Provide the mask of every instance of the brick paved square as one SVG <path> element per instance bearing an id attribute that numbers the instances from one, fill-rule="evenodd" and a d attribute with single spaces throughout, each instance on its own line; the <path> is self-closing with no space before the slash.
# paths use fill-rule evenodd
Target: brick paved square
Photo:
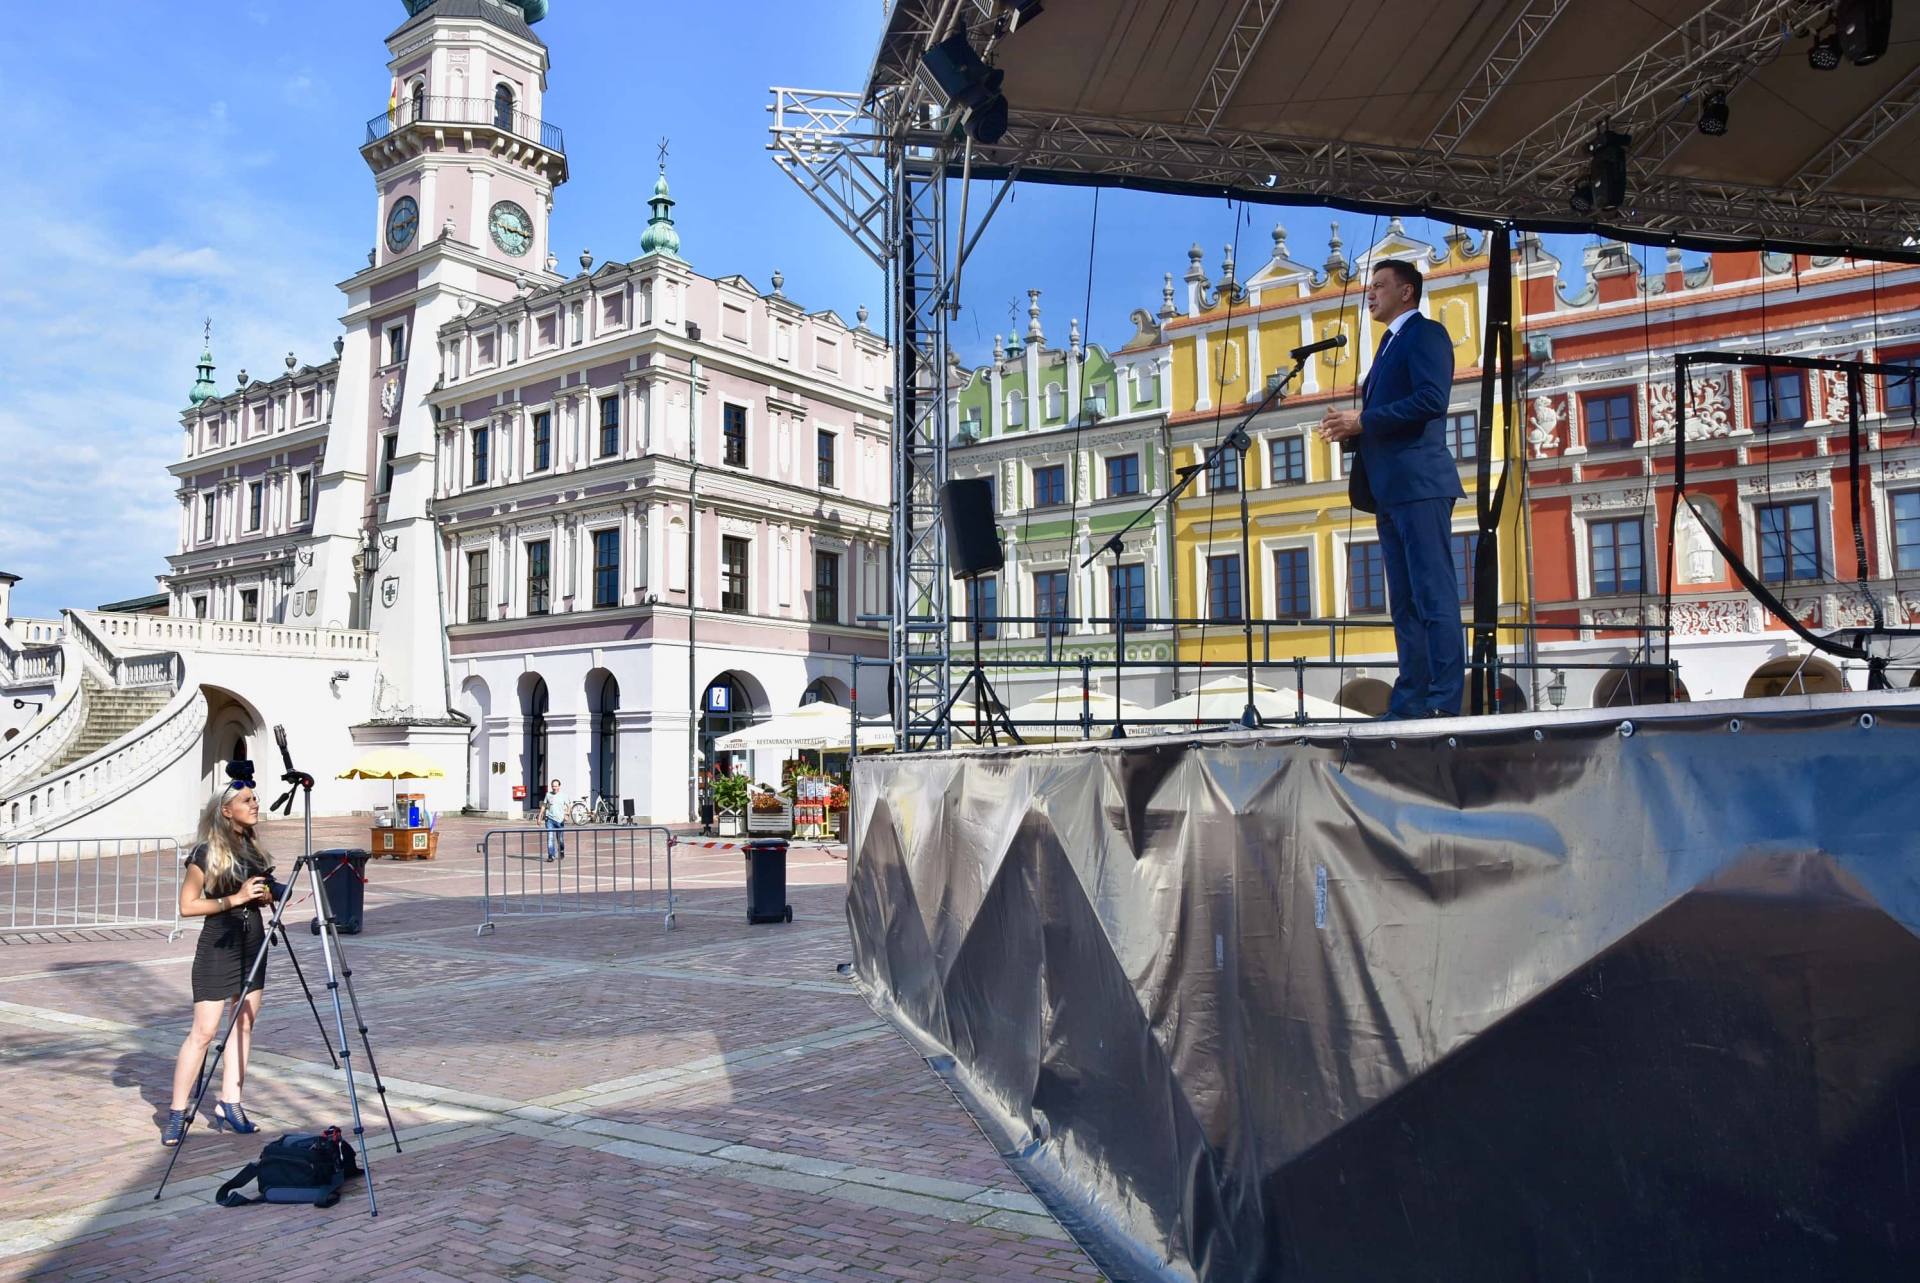
<path id="1" fill-rule="evenodd" d="M 210 1191 L 281 1131 L 349 1121 L 346 1094 L 283 950 L 276 949 L 246 1100 L 264 1134 L 242 1138 L 194 1128 L 163 1202 L 151 1197 L 168 1155 L 156 1142 L 173 1052 L 185 1030 L 194 932 L 66 933 L 0 943 L 0 1053 L 10 1091 L 0 1137 L 12 1157 L 0 1185 L 0 1279 L 199 1281 L 230 1276 L 235 1233 L 248 1240 L 246 1275 L 297 1283 L 348 1276 L 398 1280 L 1089 1280 L 1100 1274 L 1032 1199 L 921 1059 L 870 1010 L 835 967 L 851 957 L 844 916 L 844 863 L 822 850 L 795 847 L 789 872 L 794 925 L 748 926 L 739 852 L 685 849 L 674 859 L 677 927 L 665 929 L 663 866 L 656 912 L 500 915 L 493 931 L 478 935 L 484 879 L 474 844 L 489 825 L 446 820 L 437 861 L 370 865 L 365 932 L 344 946 L 405 1152 L 392 1153 L 370 1081 L 361 1088 L 382 1215 L 368 1218 L 363 1184 L 334 1208 L 258 1207 L 232 1213 L 211 1206 Z M 310 905 L 295 905 L 289 936 L 331 1026 Z M 363 820 L 317 822 L 317 846 L 364 845 Z M 300 833 L 282 821 L 267 836 L 286 868 Z"/>

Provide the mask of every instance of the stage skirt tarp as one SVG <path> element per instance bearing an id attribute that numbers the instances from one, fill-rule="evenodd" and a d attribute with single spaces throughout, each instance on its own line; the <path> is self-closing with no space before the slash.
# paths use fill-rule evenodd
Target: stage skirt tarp
<path id="1" fill-rule="evenodd" d="M 1451 734 L 1376 727 L 1362 734 L 1140 741 L 861 760 L 848 910 L 862 988 L 942 1068 L 1049 1205 L 1115 1276 L 1239 1280 L 1920 1278 L 1920 706 L 1811 699 L 1784 713 L 1705 706 L 1626 722 L 1605 714 L 1445 723 Z"/>

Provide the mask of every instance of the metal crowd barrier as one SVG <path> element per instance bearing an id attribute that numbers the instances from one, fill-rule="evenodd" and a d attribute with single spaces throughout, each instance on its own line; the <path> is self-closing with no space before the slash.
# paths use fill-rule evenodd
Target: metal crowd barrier
<path id="1" fill-rule="evenodd" d="M 0 844 L 0 901 L 9 912 L 0 934 L 50 933 L 55 931 L 167 927 L 170 940 L 181 932 L 178 903 L 182 863 L 180 841 L 162 836 L 84 839 L 39 839 Z"/>
<path id="2" fill-rule="evenodd" d="M 491 930 L 499 917 L 572 913 L 663 912 L 666 930 L 675 926 L 675 906 L 672 879 L 672 835 L 666 827 L 605 824 L 601 826 L 564 826 L 556 831 L 533 827 L 489 830 L 477 845 L 483 864 L 483 919 L 475 934 Z M 665 899 L 661 902 L 657 873 L 664 871 Z"/>

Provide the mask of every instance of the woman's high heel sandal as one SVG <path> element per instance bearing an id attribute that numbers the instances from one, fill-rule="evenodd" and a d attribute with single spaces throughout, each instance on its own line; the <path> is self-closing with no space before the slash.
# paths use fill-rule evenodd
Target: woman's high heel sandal
<path id="1" fill-rule="evenodd" d="M 170 1110 L 162 1131 L 161 1144 L 166 1147 L 176 1147 L 182 1142 L 187 1120 L 186 1110 Z"/>
<path id="2" fill-rule="evenodd" d="M 240 1104 L 218 1101 L 215 1106 L 212 1125 L 215 1131 L 228 1130 L 241 1134 L 252 1133 L 258 1130 L 257 1125 L 253 1124 Z"/>

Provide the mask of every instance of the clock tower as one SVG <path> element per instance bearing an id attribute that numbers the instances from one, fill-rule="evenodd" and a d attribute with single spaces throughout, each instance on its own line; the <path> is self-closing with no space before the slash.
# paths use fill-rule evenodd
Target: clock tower
<path id="1" fill-rule="evenodd" d="M 359 145 L 374 180 L 375 216 L 367 264 L 342 284 L 347 306 L 333 422 L 318 488 L 316 524 L 325 544 L 301 576 L 323 599 L 315 613 L 379 632 L 380 676 L 374 698 L 374 721 L 430 738 L 449 717 L 438 541 L 429 510 L 434 493 L 434 427 L 426 396 L 443 375 L 438 330 L 471 308 L 561 280 L 550 268 L 549 225 L 554 190 L 568 175 L 562 133 L 543 114 L 549 51 L 533 26 L 546 16 L 548 0 L 402 0 L 405 18 L 388 37 L 388 77 Z"/>

